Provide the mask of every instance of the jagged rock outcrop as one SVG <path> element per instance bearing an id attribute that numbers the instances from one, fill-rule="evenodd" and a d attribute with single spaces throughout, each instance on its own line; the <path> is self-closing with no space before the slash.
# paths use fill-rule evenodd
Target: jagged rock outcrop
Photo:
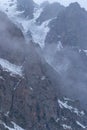
<path id="1" fill-rule="evenodd" d="M 71 46 L 75 46 L 79 48 L 87 49 L 87 22 L 86 23 L 87 19 L 87 11 L 86 13 L 85 9 L 81 8 L 79 4 L 77 3 L 73 3 L 71 4 L 63 11 L 59 14 L 57 18 L 50 23 L 50 27 L 51 27 L 50 31 L 47 36 L 46 41 L 46 43 L 56 43 L 60 40 L 60 36 L 61 38 L 62 43 L 65 47 L 66 45 Z"/>

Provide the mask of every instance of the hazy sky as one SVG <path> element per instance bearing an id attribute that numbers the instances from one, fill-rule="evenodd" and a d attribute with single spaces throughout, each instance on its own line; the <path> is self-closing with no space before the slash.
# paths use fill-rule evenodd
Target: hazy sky
<path id="1" fill-rule="evenodd" d="M 76 2 L 80 3 L 81 6 L 86 8 L 87 11 L 87 0 L 48 0 L 49 2 L 53 2 L 56 1 L 61 3 L 62 4 L 67 6 L 68 4 L 72 2 Z M 43 1 L 47 1 L 46 0 L 34 0 L 35 2 L 42 3 Z"/>

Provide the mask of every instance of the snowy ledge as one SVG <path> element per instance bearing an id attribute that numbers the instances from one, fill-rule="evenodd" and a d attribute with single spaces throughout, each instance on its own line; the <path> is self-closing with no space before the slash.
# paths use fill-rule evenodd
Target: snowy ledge
<path id="1" fill-rule="evenodd" d="M 13 75 L 17 75 L 22 76 L 22 66 L 18 66 L 9 62 L 8 60 L 0 58 L 0 65 L 4 71 L 10 72 L 12 76 Z"/>

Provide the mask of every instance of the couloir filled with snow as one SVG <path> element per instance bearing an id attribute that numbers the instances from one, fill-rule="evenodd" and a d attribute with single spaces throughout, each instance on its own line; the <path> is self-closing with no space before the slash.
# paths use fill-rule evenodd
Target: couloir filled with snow
<path id="1" fill-rule="evenodd" d="M 41 47 L 42 48 L 44 47 L 45 41 L 46 36 L 49 30 L 48 23 L 49 25 L 50 20 L 48 20 L 44 22 L 40 25 L 38 25 L 36 24 L 36 20 L 40 15 L 43 10 L 41 9 L 43 8 L 38 7 L 37 9 L 36 7 L 33 15 L 35 17 L 32 19 L 25 18 L 18 16 L 23 13 L 23 11 L 21 12 L 17 11 L 17 0 L 12 0 L 14 1 L 10 0 L 7 0 L 3 1 L 5 0 L 0 0 L 0 10 L 4 11 L 8 16 L 10 19 L 21 27 L 22 27 L 22 30 L 26 38 L 27 39 L 28 39 L 27 34 L 28 31 L 30 31 L 32 36 L 32 38 L 34 42 L 39 44 Z"/>
<path id="2" fill-rule="evenodd" d="M 41 48 L 43 48 L 45 43 L 45 39 L 48 32 L 49 32 L 49 28 L 48 25 L 50 21 L 51 20 L 48 20 L 44 22 L 40 25 L 37 25 L 36 20 L 39 16 L 42 11 L 42 9 L 41 8 L 37 8 L 36 10 L 35 8 L 34 14 L 34 18 L 30 20 L 26 18 L 24 19 L 20 17 L 17 17 L 16 15 L 16 22 L 20 24 L 23 28 L 23 32 L 27 40 L 28 36 L 27 38 L 27 33 L 29 30 L 32 36 L 32 38 L 34 42 L 39 44 Z"/>

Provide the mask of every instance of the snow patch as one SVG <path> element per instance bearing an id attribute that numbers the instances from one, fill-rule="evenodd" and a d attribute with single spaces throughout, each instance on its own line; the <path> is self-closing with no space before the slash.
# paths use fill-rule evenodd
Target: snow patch
<path id="1" fill-rule="evenodd" d="M 42 81 L 46 79 L 45 75 L 44 77 L 43 75 L 41 78 Z"/>
<path id="2" fill-rule="evenodd" d="M 34 88 L 30 87 L 30 90 L 33 91 L 33 89 Z"/>
<path id="3" fill-rule="evenodd" d="M 31 31 L 34 42 L 38 43 L 42 49 L 43 47 L 44 49 L 45 39 L 46 38 L 48 31 L 49 33 L 49 29 L 48 25 L 50 21 L 51 20 L 48 20 L 44 22 L 39 26 L 35 25 L 32 27 L 35 27 L 30 29 Z"/>
<path id="4" fill-rule="evenodd" d="M 60 51 L 62 50 L 60 49 L 64 49 L 63 48 L 61 41 L 59 41 L 57 46 L 57 50 Z"/>
<path id="5" fill-rule="evenodd" d="M 69 101 L 73 102 L 75 101 L 69 98 L 65 97 L 64 98 L 65 101 Z"/>
<path id="6" fill-rule="evenodd" d="M 63 116 L 62 119 L 64 121 L 66 121 L 68 119 Z"/>
<path id="7" fill-rule="evenodd" d="M 0 78 L 1 80 L 5 80 L 1 75 Z"/>
<path id="8" fill-rule="evenodd" d="M 11 72 L 11 75 L 17 75 L 22 76 L 22 66 L 18 66 L 14 64 L 13 64 L 8 61 L 4 59 L 0 58 L 0 65 L 3 69 L 5 71 Z"/>
<path id="9" fill-rule="evenodd" d="M 72 130 L 72 127 L 65 124 L 61 125 L 63 126 L 63 129 L 67 130 L 69 130 L 67 129 Z"/>
<path id="10" fill-rule="evenodd" d="M 87 50 L 83 50 L 83 53 L 84 51 L 87 57 Z"/>
<path id="11" fill-rule="evenodd" d="M 25 130 L 16 124 L 17 123 L 12 122 L 12 123 L 14 126 L 14 130 Z"/>
<path id="12" fill-rule="evenodd" d="M 39 18 L 39 17 L 43 10 L 43 8 L 38 8 L 40 9 L 36 8 L 34 10 L 34 15 L 33 13 L 35 21 L 37 18 Z"/>
<path id="13" fill-rule="evenodd" d="M 48 31 L 49 33 L 49 29 L 48 25 L 50 21 L 51 20 L 48 20 L 42 23 L 40 26 L 36 25 L 37 24 L 33 21 L 35 20 L 31 20 L 30 22 L 29 20 L 28 27 L 24 27 L 25 26 L 24 23 L 22 24 L 24 28 L 26 33 L 29 29 L 32 35 L 33 40 L 34 42 L 39 44 L 41 48 L 43 48 L 45 43 L 45 39 L 47 35 Z"/>
<path id="14" fill-rule="evenodd" d="M 58 123 L 60 119 L 61 118 L 57 118 L 56 121 L 56 123 Z"/>
<path id="15" fill-rule="evenodd" d="M 5 115 L 7 118 L 9 114 L 9 111 L 7 111 Z"/>

